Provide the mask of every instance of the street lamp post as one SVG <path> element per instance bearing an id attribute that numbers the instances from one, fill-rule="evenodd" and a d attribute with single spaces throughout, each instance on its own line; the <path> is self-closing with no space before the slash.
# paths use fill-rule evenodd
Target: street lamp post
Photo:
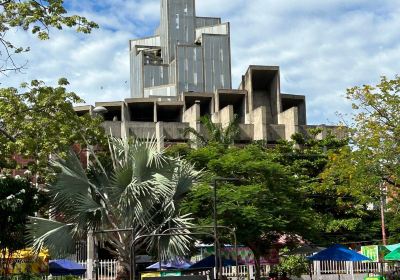
<path id="1" fill-rule="evenodd" d="M 217 182 L 237 182 L 240 180 L 236 178 L 228 178 L 218 177 L 213 179 L 213 198 L 214 202 L 213 209 L 214 234 L 214 240 L 215 262 L 215 280 L 219 280 L 218 279 L 222 265 L 220 262 L 220 255 L 218 245 L 218 231 L 217 210 Z"/>

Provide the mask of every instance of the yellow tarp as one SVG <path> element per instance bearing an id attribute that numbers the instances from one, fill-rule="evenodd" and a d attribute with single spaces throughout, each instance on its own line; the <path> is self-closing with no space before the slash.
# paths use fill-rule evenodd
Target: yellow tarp
<path id="1" fill-rule="evenodd" d="M 141 279 L 152 277 L 160 277 L 161 275 L 161 273 L 159 272 L 145 272 L 141 273 Z"/>
<path id="2" fill-rule="evenodd" d="M 34 274 L 48 274 L 48 269 L 49 255 L 47 250 L 43 250 L 37 255 L 30 249 L 25 249 L 14 252 L 10 257 L 7 250 L 5 255 L 0 254 L 0 273 L 9 275 L 14 274 L 21 274 L 25 273 Z"/>

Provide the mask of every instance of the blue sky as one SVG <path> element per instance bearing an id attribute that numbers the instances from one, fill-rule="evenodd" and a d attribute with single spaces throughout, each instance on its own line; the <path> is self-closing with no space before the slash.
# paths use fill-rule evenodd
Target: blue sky
<path id="1" fill-rule="evenodd" d="M 336 112 L 345 113 L 351 112 L 350 106 L 344 97 L 346 88 L 356 85 L 376 83 L 381 75 L 392 77 L 400 72 L 400 0 L 301 0 L 197 0 L 197 15 L 202 16 L 217 16 L 231 23 L 232 62 L 233 86 L 237 87 L 241 76 L 250 64 L 269 65 L 280 65 L 282 78 L 281 85 L 283 93 L 304 94 L 307 98 L 308 120 L 311 124 L 324 123 L 330 124 L 337 122 Z M 41 42 L 21 30 L 8 35 L 18 44 L 31 46 L 31 52 L 19 60 L 23 61 L 28 60 L 28 67 L 23 74 L 12 74 L 8 77 L 1 77 L 2 86 L 16 86 L 22 82 L 34 79 L 40 79 L 54 85 L 59 77 L 67 77 L 71 84 L 70 88 L 91 104 L 97 101 L 121 100 L 129 96 L 129 65 L 128 40 L 142 36 L 150 35 L 159 22 L 159 0 L 66 0 L 71 13 L 79 13 L 99 23 L 100 29 L 95 31 L 90 35 L 81 35 L 69 30 L 62 32 L 51 31 L 51 41 Z"/>

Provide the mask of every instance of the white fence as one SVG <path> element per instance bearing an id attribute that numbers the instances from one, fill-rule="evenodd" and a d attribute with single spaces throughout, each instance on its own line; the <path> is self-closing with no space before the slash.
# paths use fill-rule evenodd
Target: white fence
<path id="1" fill-rule="evenodd" d="M 95 268 L 97 266 L 98 279 L 101 280 L 112 280 L 116 279 L 118 267 L 118 261 L 116 260 L 102 260 L 94 264 Z M 87 271 L 85 275 L 83 275 L 80 277 L 82 280 L 87 279 L 87 273 L 91 273 Z M 87 263 L 85 262 L 77 262 L 86 268 L 87 267 Z"/>
<path id="2" fill-rule="evenodd" d="M 319 261 L 312 262 L 312 269 L 313 275 L 324 276 L 323 278 L 329 277 L 331 275 L 335 275 L 340 274 L 344 276 L 349 275 L 356 274 L 377 273 L 383 270 L 385 272 L 391 271 L 394 268 L 387 265 L 374 262 L 355 262 Z M 230 280 L 237 280 L 237 276 L 241 279 L 255 280 L 255 269 L 254 265 L 239 265 L 236 272 L 236 266 L 222 268 L 222 274 Z M 116 260 L 102 260 L 97 263 L 98 270 L 98 280 L 113 280 L 117 277 L 118 261 Z M 271 267 L 270 265 L 261 265 L 261 277 L 268 277 Z M 80 262 L 80 264 L 86 267 L 86 262 Z M 86 275 L 81 277 L 82 280 L 87 279 Z M 317 279 L 321 277 L 316 277 Z"/>
<path id="3" fill-rule="evenodd" d="M 334 261 L 314 261 L 312 265 L 313 269 L 313 274 L 346 274 L 369 273 L 376 273 L 382 271 L 386 272 L 392 269 L 388 264 L 384 264 L 376 262 L 356 262 Z"/>

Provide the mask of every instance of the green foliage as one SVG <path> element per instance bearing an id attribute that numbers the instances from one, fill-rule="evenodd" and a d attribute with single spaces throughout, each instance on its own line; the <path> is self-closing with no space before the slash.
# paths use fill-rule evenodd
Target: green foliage
<path id="1" fill-rule="evenodd" d="M 224 153 L 214 156 L 215 147 L 210 148 L 211 157 L 204 167 L 217 176 L 240 178 L 240 186 L 221 183 L 218 187 L 218 195 L 217 209 L 220 223 L 227 226 L 236 228 L 239 242 L 250 247 L 258 257 L 265 252 L 277 238 L 281 234 L 299 234 L 308 235 L 313 232 L 311 220 L 312 213 L 307 205 L 298 197 L 302 196 L 295 179 L 285 169 L 282 165 L 273 161 L 273 157 L 260 147 L 256 145 L 249 145 L 243 149 L 233 148 L 225 149 Z M 195 188 L 189 195 L 185 201 L 183 209 L 188 212 L 193 212 L 198 222 L 202 223 L 212 216 L 212 190 L 204 184 Z M 201 154 L 205 154 L 206 147 Z"/>
<path id="2" fill-rule="evenodd" d="M 98 28 L 98 25 L 82 16 L 76 15 L 67 15 L 67 11 L 63 0 L 45 0 L 41 1 L 33 0 L 22 1 L 14 0 L 4 0 L 0 2 L 0 42 L 3 49 L 0 53 L 0 73 L 4 73 L 10 71 L 17 71 L 24 67 L 24 65 L 18 65 L 14 62 L 13 55 L 29 51 L 29 47 L 26 48 L 14 45 L 14 43 L 6 39 L 6 35 L 8 31 L 19 28 L 26 31 L 29 31 L 37 36 L 41 40 L 45 40 L 49 39 L 51 29 L 61 30 L 65 27 L 71 28 L 75 27 L 77 32 L 86 33 L 90 33 L 94 28 Z"/>
<path id="3" fill-rule="evenodd" d="M 335 207 L 336 222 L 327 224 L 327 230 L 333 234 L 345 236 L 345 229 L 355 232 L 350 238 L 357 240 L 380 239 L 379 220 L 379 207 L 375 207 L 376 210 L 366 210 L 368 204 L 376 206 L 380 204 L 380 199 L 383 185 L 388 188 L 388 195 L 393 197 L 396 201 L 397 193 L 396 189 L 399 185 L 400 168 L 398 163 L 400 151 L 400 118 L 398 113 L 400 109 L 400 77 L 396 76 L 392 81 L 384 76 L 376 86 L 365 85 L 361 87 L 354 87 L 347 90 L 347 97 L 353 104 L 353 121 L 348 125 L 350 134 L 350 145 L 342 148 L 336 153 L 329 154 L 329 163 L 320 177 L 323 181 L 318 190 L 338 197 L 336 204 L 330 207 Z M 390 203 L 387 214 L 387 221 L 390 235 L 393 240 L 397 237 L 398 226 L 397 207 L 394 203 Z M 327 207 L 325 204 L 320 207 Z"/>
<path id="4" fill-rule="evenodd" d="M 69 152 L 65 159 L 58 157 L 51 160 L 51 165 L 59 172 L 55 182 L 47 187 L 52 200 L 51 207 L 53 216 L 57 217 L 57 221 L 31 217 L 28 232 L 34 248 L 38 250 L 43 247 L 48 248 L 53 256 L 67 254 L 75 249 L 75 239 L 85 237 L 89 230 L 100 230 L 133 228 L 131 232 L 121 232 L 106 234 L 97 237 L 111 245 L 109 249 L 112 254 L 119 258 L 121 264 L 128 272 L 130 268 L 130 246 L 132 239 L 144 234 L 159 233 L 172 228 L 178 228 L 171 231 L 177 233 L 187 233 L 186 227 L 191 225 L 191 218 L 187 215 L 182 215 L 178 209 L 182 198 L 198 180 L 201 173 L 194 170 L 193 166 L 182 159 L 169 157 L 162 152 L 157 151 L 157 142 L 153 139 L 146 141 L 112 139 L 110 143 L 111 170 L 106 170 L 95 153 L 91 153 L 90 171 L 88 176 L 73 152 Z M 161 254 L 164 260 L 175 256 L 183 256 L 189 249 L 190 237 L 185 235 L 160 238 Z M 135 250 L 150 253 L 157 247 L 157 238 L 140 239 Z"/>
<path id="5" fill-rule="evenodd" d="M 210 116 L 206 115 L 201 118 L 200 121 L 205 130 L 205 133 L 199 132 L 195 129 L 191 127 L 186 128 L 184 131 L 184 136 L 193 135 L 195 144 L 199 147 L 204 147 L 210 144 L 220 144 L 226 147 L 233 144 L 239 135 L 240 132 L 239 127 L 239 119 L 237 115 L 234 116 L 234 120 L 226 127 L 224 128 L 219 124 L 213 123 Z"/>
<path id="6" fill-rule="evenodd" d="M 165 152 L 167 156 L 178 157 L 185 157 L 190 154 L 191 150 L 192 150 L 188 144 L 176 144 L 178 145 L 173 145 L 167 148 Z"/>
<path id="7" fill-rule="evenodd" d="M 300 278 L 302 275 L 310 273 L 309 272 L 309 262 L 305 257 L 296 255 L 289 255 L 287 256 L 282 256 L 280 259 L 280 263 L 276 266 L 273 267 L 273 272 L 277 273 L 281 275 L 286 274 L 290 276 L 295 276 Z"/>
<path id="8" fill-rule="evenodd" d="M 325 244 L 356 241 L 357 240 L 373 240 L 379 238 L 379 210 L 368 210 L 369 204 L 376 201 L 377 197 L 374 188 L 369 188 L 366 180 L 360 181 L 356 186 L 353 182 L 354 176 L 359 176 L 356 171 L 356 166 L 350 161 L 343 161 L 338 165 L 338 159 L 351 150 L 348 138 L 339 139 L 329 132 L 324 139 L 318 139 L 321 129 L 310 130 L 308 138 L 300 134 L 293 135 L 293 141 L 279 143 L 273 151 L 277 160 L 282 164 L 296 177 L 312 208 L 320 217 L 318 228 L 321 233 L 320 238 L 313 240 L 319 244 Z"/>
<path id="9" fill-rule="evenodd" d="M 101 125 L 101 119 L 87 115 L 79 117 L 73 109 L 73 104 L 84 102 L 75 93 L 67 91 L 65 87 L 69 82 L 65 79 L 60 79 L 57 87 L 46 86 L 43 82 L 34 80 L 29 84 L 23 84 L 24 93 L 14 88 L 6 88 L 0 89 L 0 118 L 2 125 L 0 129 L 0 161 L 4 163 L 0 168 L 11 167 L 10 160 L 15 155 L 20 155 L 32 161 L 28 167 L 33 172 L 45 173 L 48 167 L 48 159 L 51 154 L 58 153 L 64 156 L 73 144 L 79 144 L 84 148 L 86 144 L 95 145 L 103 145 L 107 142 Z"/>
<path id="10" fill-rule="evenodd" d="M 395 186 L 399 185 L 400 172 L 400 168 L 398 164 L 400 151 L 400 118 L 399 114 L 400 106 L 400 77 L 398 76 L 391 80 L 386 77 L 382 77 L 380 83 L 375 86 L 365 85 L 361 87 L 355 87 L 348 89 L 347 94 L 348 99 L 352 101 L 354 110 L 353 121 L 351 125 L 352 139 L 355 148 L 353 153 L 349 154 L 348 160 L 359 163 L 359 171 L 367 175 L 374 185 L 379 180 L 384 181 L 389 184 Z"/>
<path id="11" fill-rule="evenodd" d="M 13 251 L 25 248 L 26 245 L 24 236 L 26 220 L 29 215 L 32 215 L 45 205 L 47 201 L 43 192 L 40 191 L 25 178 L 14 178 L 1 176 L 0 179 L 0 229 L 0 251 L 7 249 Z"/>

